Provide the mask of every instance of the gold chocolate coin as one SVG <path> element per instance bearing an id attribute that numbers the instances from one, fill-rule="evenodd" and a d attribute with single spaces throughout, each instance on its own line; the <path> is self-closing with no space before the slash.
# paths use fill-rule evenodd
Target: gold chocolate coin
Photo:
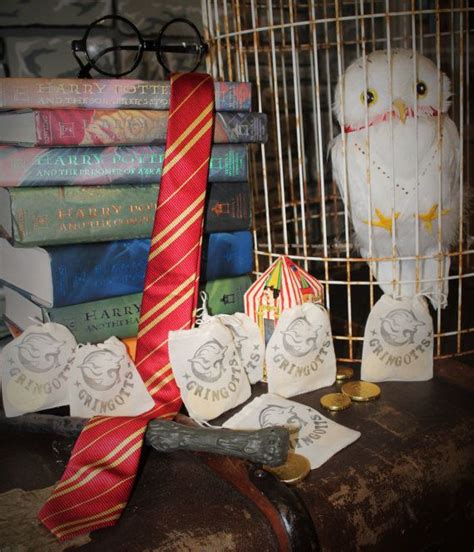
<path id="1" fill-rule="evenodd" d="M 302 480 L 307 476 L 311 469 L 311 465 L 308 459 L 302 455 L 294 453 L 289 453 L 287 461 L 282 466 L 273 467 L 264 465 L 264 469 L 276 476 L 282 481 L 289 484 L 295 484 Z"/>
<path id="2" fill-rule="evenodd" d="M 364 381 L 351 381 L 342 385 L 341 391 L 346 395 L 353 401 L 360 402 L 364 402 L 371 401 L 377 399 L 380 395 L 381 391 L 379 386 L 373 383 L 368 382 Z"/>
<path id="3" fill-rule="evenodd" d="M 321 397 L 320 402 L 322 407 L 326 409 L 326 410 L 335 411 L 343 410 L 351 406 L 351 399 L 346 395 L 342 393 L 330 393 Z"/>
<path id="4" fill-rule="evenodd" d="M 336 381 L 339 382 L 348 380 L 352 378 L 354 374 L 354 372 L 352 368 L 348 367 L 341 367 L 337 369 L 336 377 Z"/>

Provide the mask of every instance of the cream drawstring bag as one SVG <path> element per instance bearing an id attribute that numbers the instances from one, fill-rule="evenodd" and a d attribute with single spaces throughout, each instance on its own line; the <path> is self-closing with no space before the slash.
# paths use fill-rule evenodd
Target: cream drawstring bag
<path id="1" fill-rule="evenodd" d="M 433 378 L 433 324 L 425 297 L 418 296 L 396 299 L 384 294 L 374 306 L 369 315 L 365 328 L 361 372 L 361 379 L 374 382 L 387 381 L 424 381 Z"/>

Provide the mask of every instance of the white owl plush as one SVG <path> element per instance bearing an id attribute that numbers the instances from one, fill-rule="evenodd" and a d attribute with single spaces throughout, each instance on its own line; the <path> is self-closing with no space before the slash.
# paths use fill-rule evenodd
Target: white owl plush
<path id="1" fill-rule="evenodd" d="M 362 57 L 351 64 L 339 80 L 336 90 L 334 110 L 343 131 L 334 141 L 331 152 L 334 178 L 349 211 L 362 257 L 390 258 L 386 260 L 370 262 L 371 269 L 383 292 L 396 297 L 422 294 L 429 298 L 435 308 L 445 307 L 447 302 L 449 258 L 445 255 L 456 238 L 459 224 L 459 136 L 456 126 L 447 114 L 451 92 L 449 79 L 427 58 L 410 50 L 392 50 L 390 64 L 387 51 L 375 51 L 366 57 L 365 68 Z M 417 264 L 414 258 L 417 252 L 416 230 L 418 226 L 418 254 L 422 258 Z M 401 257 L 401 261 L 393 261 L 392 257 Z M 442 133 L 439 141 L 438 125 Z"/>

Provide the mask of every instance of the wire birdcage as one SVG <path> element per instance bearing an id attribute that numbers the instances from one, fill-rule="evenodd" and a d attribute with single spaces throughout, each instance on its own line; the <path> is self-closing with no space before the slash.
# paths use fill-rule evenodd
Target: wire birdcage
<path id="1" fill-rule="evenodd" d="M 460 157 L 459 176 L 461 217 L 458 242 L 450 250 L 449 301 L 447 309 L 433 310 L 436 358 L 464 355 L 474 351 L 474 323 L 470 305 L 474 294 L 473 249 L 473 220 L 467 208 L 473 173 L 470 81 L 473 67 L 472 61 L 474 8 L 465 0 L 202 0 L 205 35 L 211 46 L 208 69 L 216 79 L 252 81 L 255 89 L 254 109 L 268 113 L 269 139 L 266 145 L 255 146 L 251 168 L 256 274 L 261 274 L 278 255 L 286 254 L 325 284 L 325 303 L 330 312 L 338 361 L 360 361 L 365 323 L 370 310 L 382 292 L 355 244 L 349 214 L 335 184 L 327 147 L 341 131 L 332 111 L 336 84 L 346 67 L 357 58 L 365 59 L 374 50 L 387 50 L 388 57 L 395 48 L 411 49 L 429 57 L 451 80 L 453 92 L 450 114 L 460 133 Z"/>

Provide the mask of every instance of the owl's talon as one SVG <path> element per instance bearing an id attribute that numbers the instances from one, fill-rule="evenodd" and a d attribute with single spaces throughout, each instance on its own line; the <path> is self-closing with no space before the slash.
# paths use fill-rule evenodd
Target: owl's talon
<path id="1" fill-rule="evenodd" d="M 389 216 L 385 216 L 381 210 L 375 207 L 375 213 L 378 220 L 374 219 L 370 222 L 372 227 L 378 227 L 382 228 L 386 230 L 390 233 L 392 233 L 392 229 L 393 223 L 392 214 Z M 396 221 L 399 217 L 401 212 L 395 212 L 393 216 Z M 365 224 L 369 224 L 369 221 L 363 220 L 362 222 Z"/>
<path id="2" fill-rule="evenodd" d="M 433 223 L 438 217 L 438 203 L 432 205 L 432 206 L 427 212 L 418 214 L 418 218 L 421 220 L 426 231 L 431 234 L 433 233 Z M 450 209 L 443 209 L 441 212 L 441 216 L 447 215 L 450 211 Z"/>

